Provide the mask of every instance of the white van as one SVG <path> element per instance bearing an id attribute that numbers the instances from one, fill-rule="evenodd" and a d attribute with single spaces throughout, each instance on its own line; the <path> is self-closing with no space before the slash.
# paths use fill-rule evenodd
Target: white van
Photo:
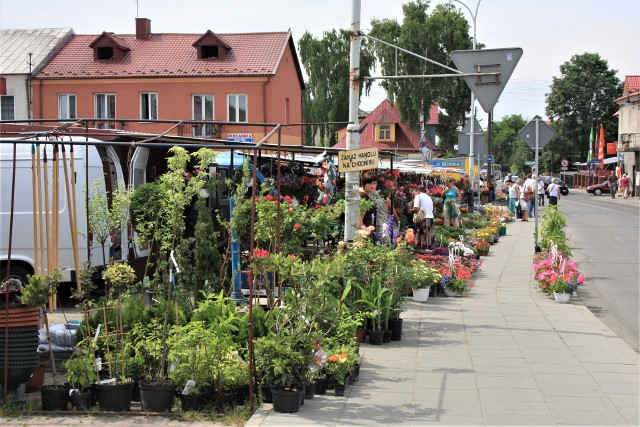
<path id="1" fill-rule="evenodd" d="M 47 154 L 49 209 L 51 210 L 52 189 L 54 185 L 52 176 L 54 144 L 58 144 L 59 150 L 64 144 L 67 158 L 67 170 L 70 175 L 70 150 L 72 142 L 100 142 L 94 139 L 76 136 L 65 136 L 57 139 L 32 138 L 32 143 L 16 143 L 15 193 L 11 261 L 11 277 L 24 283 L 27 275 L 34 273 L 33 222 L 32 150 L 39 142 L 41 154 L 40 170 L 42 191 L 42 208 L 44 212 L 44 178 L 43 160 L 45 149 Z M 96 242 L 92 242 L 89 249 L 87 239 L 88 231 L 85 203 L 87 182 L 90 188 L 97 179 L 100 183 L 100 189 L 108 194 L 107 189 L 112 189 L 119 182 L 125 182 L 120 162 L 114 149 L 106 146 L 74 145 L 74 158 L 76 206 L 79 256 L 80 266 L 90 258 L 93 268 L 103 265 L 103 248 Z M 7 271 L 11 206 L 14 144 L 0 139 L 0 281 L 4 281 Z M 73 281 L 75 272 L 64 171 L 61 150 L 59 152 L 59 211 L 58 267 L 64 281 Z M 126 260 L 128 252 L 128 238 L 126 230 L 120 230 L 116 236 L 116 242 L 113 246 L 116 260 Z M 104 259 L 109 260 L 109 245 L 106 244 Z"/>

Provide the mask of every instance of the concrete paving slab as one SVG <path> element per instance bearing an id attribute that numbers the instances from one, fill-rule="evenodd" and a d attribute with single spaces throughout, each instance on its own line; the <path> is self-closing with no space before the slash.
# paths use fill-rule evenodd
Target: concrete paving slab
<path id="1" fill-rule="evenodd" d="M 486 425 L 506 425 L 510 426 L 515 425 L 530 425 L 537 426 L 554 425 L 558 423 L 553 416 L 547 415 L 540 415 L 536 414 L 532 415 L 499 414 L 491 413 L 489 414 L 485 414 Z"/>
<path id="2" fill-rule="evenodd" d="M 576 425 L 593 425 L 602 426 L 607 425 L 612 426 L 617 425 L 628 424 L 628 422 L 620 412 L 606 411 L 592 411 L 568 409 L 561 409 L 554 412 L 554 415 L 559 424 Z"/>

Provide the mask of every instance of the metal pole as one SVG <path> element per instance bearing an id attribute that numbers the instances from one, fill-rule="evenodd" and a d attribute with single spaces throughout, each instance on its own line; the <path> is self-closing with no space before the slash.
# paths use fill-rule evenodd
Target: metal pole
<path id="1" fill-rule="evenodd" d="M 358 116 L 360 77 L 360 26 L 361 4 L 361 0 L 352 0 L 352 8 L 350 54 L 349 121 L 347 128 L 346 143 L 347 150 L 352 150 L 359 149 L 360 145 L 360 129 Z M 358 228 L 359 206 L 359 174 L 356 172 L 347 172 L 345 175 L 345 222 L 344 241 L 352 241 Z"/>
<path id="2" fill-rule="evenodd" d="M 539 176 L 539 124 L 540 116 L 535 116 L 536 123 L 535 128 L 535 168 L 536 188 L 534 194 L 535 198 L 537 194 L 537 188 Z M 534 199 L 535 232 L 534 234 L 535 238 L 535 246 L 538 247 L 538 212 L 536 200 Z"/>

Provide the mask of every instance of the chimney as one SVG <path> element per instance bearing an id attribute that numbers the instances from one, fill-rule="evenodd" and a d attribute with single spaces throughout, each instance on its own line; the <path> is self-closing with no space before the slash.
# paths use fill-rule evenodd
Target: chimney
<path id="1" fill-rule="evenodd" d="M 150 26 L 151 21 L 147 18 L 136 18 L 136 39 L 143 40 L 148 40 L 151 35 L 151 24 Z"/>

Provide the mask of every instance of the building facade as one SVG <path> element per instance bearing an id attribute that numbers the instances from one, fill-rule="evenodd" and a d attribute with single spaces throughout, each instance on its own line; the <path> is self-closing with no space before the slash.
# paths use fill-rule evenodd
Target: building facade
<path id="1" fill-rule="evenodd" d="M 181 129 L 185 136 L 228 139 L 240 136 L 243 140 L 257 142 L 273 128 L 268 126 L 250 126 L 249 123 L 301 123 L 304 80 L 290 32 L 214 34 L 211 30 L 201 34 L 155 34 L 151 32 L 151 22 L 145 18 L 136 18 L 136 34 L 117 35 L 107 32 L 97 35 L 74 35 L 59 53 L 34 76 L 34 117 L 70 121 L 79 118 L 97 118 L 95 126 L 159 135 L 171 128 L 172 124 L 152 122 L 156 120 L 182 120 L 232 122 L 227 125 L 191 124 Z M 282 128 L 282 144 L 302 144 L 303 127 L 291 126 Z M 126 122 L 117 120 L 132 119 L 136 122 Z"/>
<path id="2" fill-rule="evenodd" d="M 640 198 L 640 75 L 635 76 L 626 76 L 622 96 L 613 102 L 619 107 L 618 114 L 618 134 L 617 151 L 622 157 L 622 162 L 623 170 L 632 181 L 635 196 Z"/>

